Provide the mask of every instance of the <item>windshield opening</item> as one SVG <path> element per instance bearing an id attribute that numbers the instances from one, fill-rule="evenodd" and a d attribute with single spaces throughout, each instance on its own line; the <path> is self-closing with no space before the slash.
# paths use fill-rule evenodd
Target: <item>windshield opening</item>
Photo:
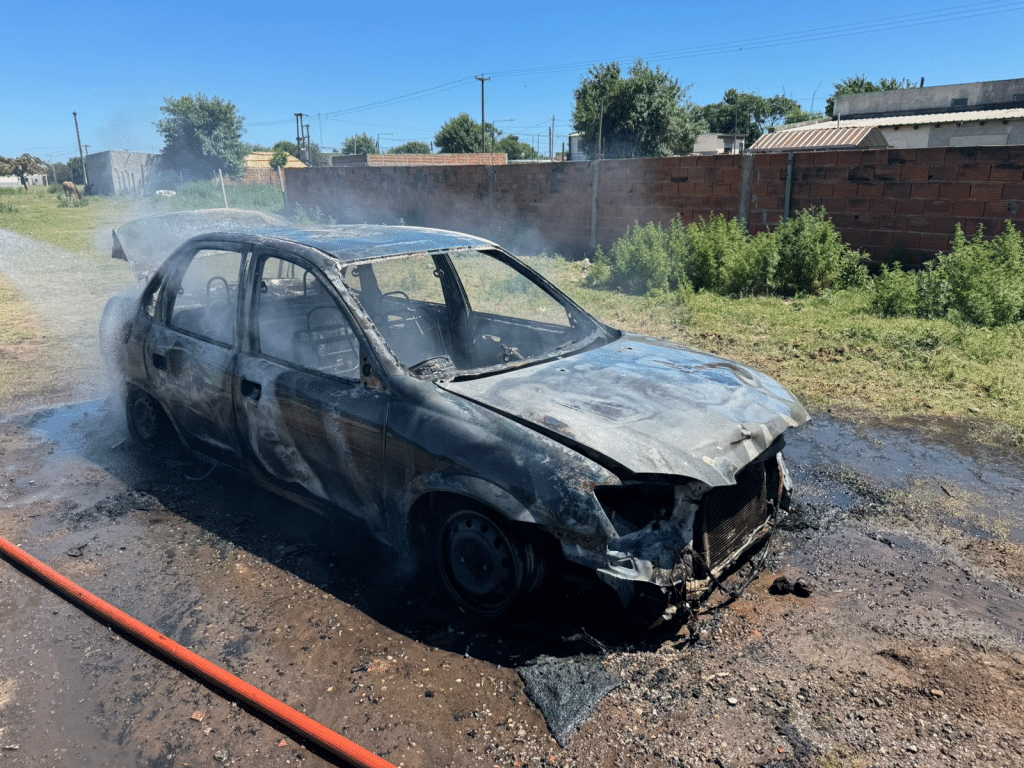
<path id="1" fill-rule="evenodd" d="M 401 363 L 415 375 L 446 378 L 492 371 L 566 354 L 591 344 L 604 333 L 605 328 L 527 267 L 499 252 L 467 249 L 433 254 L 422 253 L 360 264 L 346 269 L 344 279 L 351 293 L 357 298 Z"/>

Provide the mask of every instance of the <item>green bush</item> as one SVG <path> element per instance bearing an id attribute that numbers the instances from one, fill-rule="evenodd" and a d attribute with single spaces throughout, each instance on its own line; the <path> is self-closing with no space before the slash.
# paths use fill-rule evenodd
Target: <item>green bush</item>
<path id="1" fill-rule="evenodd" d="M 777 239 L 779 258 L 776 274 L 776 290 L 783 295 L 816 294 L 833 287 L 841 287 L 841 277 L 855 277 L 861 259 L 860 255 L 848 247 L 822 207 L 818 209 L 803 209 L 787 221 L 780 223 L 774 233 Z"/>
<path id="2" fill-rule="evenodd" d="M 685 273 L 695 290 L 708 290 L 718 293 L 725 293 L 729 273 L 734 261 L 741 258 L 749 237 L 737 219 L 728 219 L 723 215 L 713 215 L 706 221 L 702 218 L 688 227 L 685 263 Z"/>
<path id="3" fill-rule="evenodd" d="M 689 288 L 734 296 L 815 293 L 834 287 L 851 287 L 867 284 L 867 269 L 860 264 L 861 255 L 849 249 L 832 223 L 822 209 L 802 211 L 774 231 L 751 237 L 739 220 L 717 215 L 686 225 L 677 217 L 666 230 L 653 223 L 642 226 L 635 224 L 607 252 L 599 248 L 587 280 L 589 286 L 617 289 L 633 294 Z"/>
<path id="4" fill-rule="evenodd" d="M 751 238 L 747 237 L 741 249 L 725 264 L 725 281 L 721 292 L 733 296 L 768 295 L 774 293 L 776 286 L 776 272 L 779 259 L 777 240 L 772 233 L 762 232 Z"/>
<path id="5" fill-rule="evenodd" d="M 970 240 L 965 236 L 961 227 L 957 226 L 951 251 L 938 256 L 917 273 L 904 272 L 897 264 L 885 269 L 872 283 L 872 306 L 879 313 L 888 316 L 916 316 L 924 318 L 939 318 L 960 319 L 976 325 L 991 327 L 1024 321 L 1024 241 L 1012 223 L 1007 220 L 1003 234 L 985 241 L 982 227 Z"/>
<path id="6" fill-rule="evenodd" d="M 897 317 L 917 314 L 918 298 L 918 284 L 915 275 L 900 268 L 899 264 L 883 266 L 880 274 L 874 278 L 872 285 L 871 302 L 873 309 L 884 317 Z"/>
<path id="7" fill-rule="evenodd" d="M 595 264 L 588 277 L 588 285 L 618 289 L 630 294 L 642 295 L 658 291 L 667 291 L 670 287 L 670 275 L 672 271 L 668 251 L 668 233 L 658 225 L 652 222 L 644 226 L 634 223 L 623 237 L 616 241 L 607 253 L 598 248 L 595 258 Z"/>

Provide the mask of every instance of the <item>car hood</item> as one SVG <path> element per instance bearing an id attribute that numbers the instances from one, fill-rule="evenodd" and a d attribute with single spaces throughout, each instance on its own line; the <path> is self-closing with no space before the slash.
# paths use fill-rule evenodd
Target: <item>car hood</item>
<path id="1" fill-rule="evenodd" d="M 765 374 L 721 357 L 666 342 L 626 334 L 609 344 L 574 355 L 489 376 L 440 384 L 445 389 L 532 426 L 618 471 L 620 467 L 637 474 L 669 474 L 691 477 L 715 486 L 734 483 L 735 473 L 770 446 L 786 429 L 808 421 L 808 413 L 790 392 Z"/>
<path id="2" fill-rule="evenodd" d="M 196 235 L 217 232 L 247 232 L 255 230 L 290 226 L 288 220 L 278 215 L 241 209 L 224 208 L 200 210 L 182 211 L 150 216 L 122 224 L 113 230 L 113 244 L 112 257 L 128 261 L 134 273 L 141 279 L 156 270 L 171 253 L 187 240 Z"/>

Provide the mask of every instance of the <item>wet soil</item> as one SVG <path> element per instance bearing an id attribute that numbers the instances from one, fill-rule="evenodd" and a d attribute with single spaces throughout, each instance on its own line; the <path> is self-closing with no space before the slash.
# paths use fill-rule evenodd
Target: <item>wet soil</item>
<path id="1" fill-rule="evenodd" d="M 638 641 L 606 592 L 555 581 L 528 607 L 499 625 L 477 626 L 450 612 L 434 581 L 353 526 L 293 507 L 223 467 L 211 472 L 182 453 L 146 454 L 133 449 L 114 405 L 98 400 L 7 417 L 0 425 L 0 533 L 106 600 L 399 766 L 582 766 L 1011 765 L 1024 762 L 1024 617 L 1020 547 L 1024 472 L 1013 455 L 983 448 L 974 457 L 911 429 L 852 424 L 823 414 L 793 435 L 787 452 L 801 499 L 778 536 L 770 567 L 738 601 L 713 599 L 702 614 L 699 641 L 685 630 Z M 0 766 L 175 766 L 330 764 L 330 759 L 144 651 L 4 562 L 0 580 Z M 515 670 L 544 658 L 595 657 L 622 682 L 561 748 Z M 780 575 L 811 582 L 811 597 L 769 594 L 771 582 Z"/>
<path id="2" fill-rule="evenodd" d="M 63 331 L 93 375 L 59 383 L 72 402 L 0 416 L 0 534 L 117 607 L 399 766 L 725 766 L 859 768 L 871 766 L 1024 765 L 1024 462 L 1019 452 L 978 443 L 973 435 L 987 432 L 976 420 L 926 419 L 895 425 L 823 414 L 791 435 L 786 454 L 797 485 L 795 509 L 782 525 L 767 569 L 737 601 L 714 597 L 701 613 L 699 639 L 683 629 L 639 640 L 604 589 L 552 578 L 530 604 L 498 625 L 479 626 L 450 611 L 434 578 L 341 519 L 325 519 L 256 488 L 244 476 L 203 465 L 176 451 L 146 455 L 130 445 L 118 405 L 106 401 L 94 343 L 82 332 Z M 127 640 L 4 561 L 0 563 L 0 766 L 321 766 L 333 760 Z M 597 661 L 620 682 L 560 747 L 516 670 L 553 659 Z M 810 583 L 810 597 L 770 592 L 779 576 Z M 74 328 L 95 328 L 100 300 L 72 314 Z M 26 277 L 26 292 L 43 290 Z"/>

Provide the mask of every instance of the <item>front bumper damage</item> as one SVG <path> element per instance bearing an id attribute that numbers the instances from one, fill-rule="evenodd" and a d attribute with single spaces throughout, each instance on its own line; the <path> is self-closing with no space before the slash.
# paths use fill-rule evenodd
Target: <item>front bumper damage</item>
<path id="1" fill-rule="evenodd" d="M 783 460 L 780 443 L 736 474 L 736 485 L 711 488 L 697 481 L 674 485 L 672 511 L 652 509 L 652 518 L 639 527 L 634 509 L 631 519 L 605 505 L 605 511 L 620 537 L 603 540 L 591 539 L 561 540 L 562 551 L 567 560 L 592 570 L 617 593 L 624 607 L 636 611 L 638 619 L 655 625 L 671 617 L 679 607 L 705 601 L 734 569 L 751 561 L 760 552 L 766 554 L 778 518 L 788 511 L 793 485 Z M 753 565 L 760 570 L 766 557 Z"/>

